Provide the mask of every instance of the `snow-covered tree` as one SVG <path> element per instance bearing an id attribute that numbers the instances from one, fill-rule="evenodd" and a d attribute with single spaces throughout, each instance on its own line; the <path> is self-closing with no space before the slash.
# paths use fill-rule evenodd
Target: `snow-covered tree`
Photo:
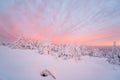
<path id="1" fill-rule="evenodd" d="M 41 46 L 41 41 L 40 40 L 36 40 L 35 42 L 34 40 L 34 45 L 35 49 L 39 49 Z"/>
<path id="2" fill-rule="evenodd" d="M 32 40 L 28 40 L 27 42 L 26 40 L 25 47 L 27 49 L 35 49 L 34 42 Z"/>
<path id="3" fill-rule="evenodd" d="M 0 41 L 0 45 L 2 46 L 6 46 L 10 44 L 9 43 L 2 41 Z"/>
<path id="4" fill-rule="evenodd" d="M 25 49 L 25 46 L 26 42 L 24 37 L 23 36 L 19 36 L 17 40 L 11 44 L 12 49 L 13 48 L 16 48 Z"/>
<path id="5" fill-rule="evenodd" d="M 110 58 L 109 57 L 107 61 L 114 64 L 119 64 L 120 66 L 120 52 L 117 46 L 116 47 L 116 42 L 114 42 L 113 48 L 111 53 Z"/>
<path id="6" fill-rule="evenodd" d="M 51 48 L 51 42 L 49 40 L 45 40 L 41 42 L 39 49 L 38 49 L 40 54 L 50 54 Z"/>

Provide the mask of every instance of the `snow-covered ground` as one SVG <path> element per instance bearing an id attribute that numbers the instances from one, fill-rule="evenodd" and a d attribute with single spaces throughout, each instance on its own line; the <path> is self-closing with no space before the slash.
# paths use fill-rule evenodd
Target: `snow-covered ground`
<path id="1" fill-rule="evenodd" d="M 54 80 L 51 76 L 45 77 L 40 76 L 40 72 L 45 69 L 48 69 L 56 78 L 56 80 L 120 80 L 120 66 L 111 64 L 106 61 L 106 58 L 101 58 L 85 56 L 81 56 L 81 60 L 80 61 L 76 61 L 72 59 L 68 60 L 63 60 L 60 58 L 53 57 L 49 55 L 41 55 L 34 50 L 25 50 L 11 49 L 6 47 L 0 46 L 0 80 Z"/>

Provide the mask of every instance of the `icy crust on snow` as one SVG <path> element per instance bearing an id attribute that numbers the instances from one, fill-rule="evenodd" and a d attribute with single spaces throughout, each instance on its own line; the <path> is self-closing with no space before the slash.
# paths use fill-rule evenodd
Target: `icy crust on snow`
<path id="1" fill-rule="evenodd" d="M 29 50 L 11 49 L 6 47 L 0 46 L 0 80 L 54 80 L 51 76 L 45 77 L 40 76 L 40 72 L 46 69 L 48 69 L 56 78 L 56 80 L 120 80 L 120 66 L 110 64 L 105 60 L 108 58 L 102 58 L 86 56 L 81 56 L 81 60 L 80 61 L 76 61 L 72 59 L 66 60 L 61 59 L 52 57 L 49 55 L 41 55 L 37 54 L 34 50 Z"/>

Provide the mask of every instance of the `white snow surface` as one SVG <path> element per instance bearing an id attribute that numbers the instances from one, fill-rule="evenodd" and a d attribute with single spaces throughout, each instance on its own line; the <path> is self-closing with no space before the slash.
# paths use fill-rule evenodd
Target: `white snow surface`
<path id="1" fill-rule="evenodd" d="M 0 80 L 54 80 L 51 76 L 45 77 L 40 76 L 40 72 L 43 70 L 48 69 L 56 78 L 56 80 L 120 80 L 120 66 L 111 64 L 106 61 L 106 58 L 101 58 L 86 56 L 81 56 L 81 60 L 77 61 L 76 61 L 72 59 L 66 60 L 62 60 L 61 58 L 57 58 L 50 55 L 41 55 L 34 50 L 26 50 L 12 49 L 2 46 L 0 46 Z"/>

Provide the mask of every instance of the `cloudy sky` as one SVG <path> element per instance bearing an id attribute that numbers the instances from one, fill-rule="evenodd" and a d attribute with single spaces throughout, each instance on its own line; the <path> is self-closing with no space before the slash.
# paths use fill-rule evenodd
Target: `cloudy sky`
<path id="1" fill-rule="evenodd" d="M 112 45 L 113 41 L 117 41 L 118 44 L 120 44 L 120 0 L 0 0 L 0 40 L 6 40 L 11 41 L 16 40 L 18 36 L 22 35 L 27 39 L 38 40 L 36 39 L 42 40 L 46 39 L 56 43 L 79 43 L 87 45 Z"/>

